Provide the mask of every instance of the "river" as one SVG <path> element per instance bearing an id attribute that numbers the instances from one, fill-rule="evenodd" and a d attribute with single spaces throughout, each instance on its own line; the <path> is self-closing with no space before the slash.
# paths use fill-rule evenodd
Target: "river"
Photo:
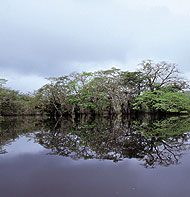
<path id="1" fill-rule="evenodd" d="M 124 117 L 108 118 L 102 117 L 90 118 L 84 117 L 73 120 L 74 119 L 64 118 L 54 121 L 40 117 L 6 117 L 0 123 L 0 192 L 2 197 L 100 197 L 115 197 L 113 196 L 130 197 L 177 197 L 181 196 L 185 197 L 190 195 L 189 177 L 190 173 L 190 117 L 186 116 L 174 117 L 153 117 L 146 115 L 139 117 Z"/>

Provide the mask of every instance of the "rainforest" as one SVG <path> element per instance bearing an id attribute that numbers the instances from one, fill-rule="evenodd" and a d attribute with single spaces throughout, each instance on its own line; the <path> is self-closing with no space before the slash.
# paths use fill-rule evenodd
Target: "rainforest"
<path id="1" fill-rule="evenodd" d="M 83 73 L 74 72 L 69 75 L 65 75 L 60 77 L 54 77 L 48 78 L 49 82 L 38 90 L 32 93 L 24 94 L 12 89 L 5 87 L 6 79 L 0 79 L 0 116 L 15 115 L 45 115 L 53 118 L 65 116 L 90 115 L 112 115 L 138 113 L 167 113 L 186 114 L 190 113 L 190 108 L 189 83 L 181 74 L 176 65 L 164 62 L 155 63 L 150 60 L 140 62 L 138 70 L 134 71 L 123 71 L 114 67 L 108 70 L 101 70 L 93 72 L 81 72 Z"/>

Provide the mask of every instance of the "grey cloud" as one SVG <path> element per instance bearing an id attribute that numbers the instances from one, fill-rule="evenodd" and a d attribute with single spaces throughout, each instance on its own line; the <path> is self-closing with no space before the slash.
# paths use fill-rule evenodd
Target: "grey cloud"
<path id="1" fill-rule="evenodd" d="M 104 67 L 106 63 L 113 62 L 117 62 L 123 69 L 126 65 L 134 63 L 130 66 L 135 66 L 140 61 L 144 59 L 163 60 L 178 63 L 183 71 L 189 71 L 188 64 L 188 52 L 190 49 L 190 37 L 189 39 L 190 27 L 189 22 L 190 16 L 179 16 L 171 13 L 167 7 L 143 8 L 131 9 L 127 7 L 119 8 L 115 5 L 115 1 L 98 1 L 91 3 L 84 0 L 77 1 L 59 0 L 52 1 L 50 0 L 35 0 L 27 2 L 23 0 L 8 0 L 4 1 L 0 9 L 0 70 L 12 71 L 26 75 L 30 74 L 39 75 L 45 77 L 62 75 L 77 70 L 91 70 L 95 68 Z"/>

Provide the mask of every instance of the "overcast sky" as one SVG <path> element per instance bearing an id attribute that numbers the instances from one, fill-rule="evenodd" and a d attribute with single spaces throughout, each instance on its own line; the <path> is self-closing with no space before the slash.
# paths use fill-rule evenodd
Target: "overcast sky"
<path id="1" fill-rule="evenodd" d="M 155 61 L 165 61 L 178 64 L 180 71 L 190 78 L 189 56 L 190 48 L 190 0 L 86 0 L 0 0 L 0 78 L 5 78 L 9 80 L 7 86 L 19 90 L 23 92 L 32 91 L 42 86 L 46 82 L 45 77 L 61 76 L 74 71 L 93 71 L 99 69 L 106 69 L 114 66 L 126 70 L 135 70 L 138 63 L 149 58 Z"/>

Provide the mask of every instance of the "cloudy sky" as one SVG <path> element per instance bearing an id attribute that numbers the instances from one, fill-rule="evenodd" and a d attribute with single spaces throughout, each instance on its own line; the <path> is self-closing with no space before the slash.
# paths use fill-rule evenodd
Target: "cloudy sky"
<path id="1" fill-rule="evenodd" d="M 114 66 L 126 70 L 135 70 L 137 66 L 142 60 L 151 59 L 156 62 L 162 60 L 173 63 L 177 63 L 180 71 L 190 78 L 189 56 L 190 48 L 190 0 L 87 0 L 0 0 L 0 78 L 4 78 L 8 79 L 7 86 L 24 92 L 31 91 L 39 88 L 46 82 L 45 77 L 61 76 L 74 71 L 93 71 L 99 69 L 106 69 Z"/>

